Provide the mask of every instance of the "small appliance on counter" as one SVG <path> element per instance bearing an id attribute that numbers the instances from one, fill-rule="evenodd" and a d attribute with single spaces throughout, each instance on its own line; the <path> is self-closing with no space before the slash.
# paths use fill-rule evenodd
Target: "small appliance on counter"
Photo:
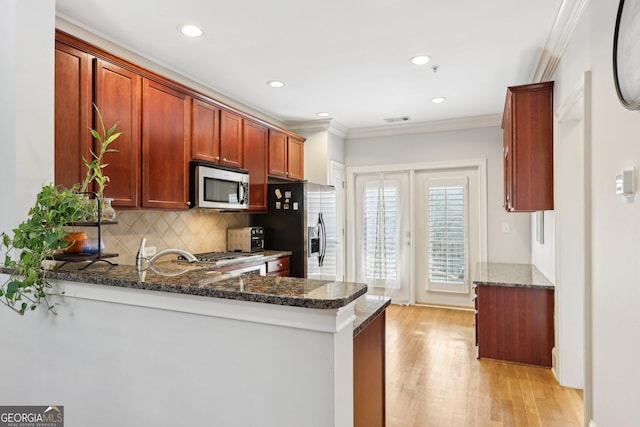
<path id="1" fill-rule="evenodd" d="M 251 226 L 247 227 L 243 227 L 227 228 L 227 251 L 233 252 L 237 251 L 244 252 L 255 252 L 264 250 L 264 231 L 263 227 L 255 226 Z"/>

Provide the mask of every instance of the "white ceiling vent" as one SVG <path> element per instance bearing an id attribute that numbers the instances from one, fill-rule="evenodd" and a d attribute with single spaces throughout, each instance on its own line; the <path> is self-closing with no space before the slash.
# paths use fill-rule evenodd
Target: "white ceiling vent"
<path id="1" fill-rule="evenodd" d="M 408 121 L 412 119 L 408 116 L 401 116 L 403 117 L 385 118 L 384 120 L 385 122 L 390 123 L 405 121 Z"/>

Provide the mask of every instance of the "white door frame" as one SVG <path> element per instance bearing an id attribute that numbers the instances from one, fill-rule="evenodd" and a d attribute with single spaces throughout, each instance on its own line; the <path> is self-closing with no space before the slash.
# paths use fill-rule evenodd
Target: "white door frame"
<path id="1" fill-rule="evenodd" d="M 583 267 L 584 285 L 582 289 L 582 306 L 583 312 L 581 318 L 582 324 L 575 326 L 576 319 L 566 307 L 576 304 L 575 297 L 562 288 L 563 283 L 559 283 L 556 292 L 556 315 L 557 321 L 555 334 L 558 338 L 555 349 L 557 362 L 553 368 L 556 376 L 560 384 L 574 387 L 577 381 L 582 380 L 584 388 L 584 402 L 585 420 L 592 419 L 592 391 L 591 312 L 591 162 L 591 74 L 588 70 L 556 112 L 556 133 L 555 137 L 556 145 L 560 143 L 560 128 L 564 122 L 576 121 L 581 125 L 583 164 L 579 165 L 583 177 L 584 187 L 574 189 L 584 200 L 583 224 L 584 242 Z M 582 379 L 568 378 L 562 370 L 563 365 L 574 363 L 576 350 L 583 352 L 584 369 Z M 560 282 L 562 275 L 563 261 L 558 258 L 563 244 L 563 239 L 569 239 L 573 237 L 559 234 L 562 230 L 558 223 L 558 219 L 562 220 L 562 213 L 558 211 L 556 221 L 556 281 Z M 578 333 L 583 333 L 583 349 L 563 348 L 563 336 Z M 556 197 L 565 197 L 565 195 L 556 193 Z"/>
<path id="2" fill-rule="evenodd" d="M 335 160 L 330 160 L 329 171 L 329 185 L 333 185 L 336 189 L 336 278 L 337 281 L 345 281 L 345 267 L 346 263 L 345 244 L 346 235 L 345 230 L 346 226 L 345 222 L 346 218 L 346 206 L 345 189 L 346 185 L 345 178 L 345 165 Z"/>
<path id="3" fill-rule="evenodd" d="M 410 171 L 410 209 L 411 235 L 415 236 L 414 192 L 415 171 L 433 171 L 460 168 L 477 168 L 479 173 L 478 179 L 479 195 L 479 242 L 479 262 L 486 262 L 488 250 L 488 216 L 487 205 L 488 201 L 487 182 L 487 158 L 473 159 L 424 163 L 420 163 L 347 167 L 346 181 L 347 191 L 347 211 L 348 215 L 346 226 L 346 255 L 347 261 L 346 266 L 347 280 L 354 281 L 356 276 L 356 268 L 357 256 L 355 248 L 356 237 L 355 196 L 355 178 L 357 174 L 384 172 L 393 172 Z M 415 245 L 411 245 L 412 268 L 410 274 L 410 287 L 415 290 L 415 269 L 413 260 L 415 259 Z M 475 265 L 470 267 L 475 270 Z"/>

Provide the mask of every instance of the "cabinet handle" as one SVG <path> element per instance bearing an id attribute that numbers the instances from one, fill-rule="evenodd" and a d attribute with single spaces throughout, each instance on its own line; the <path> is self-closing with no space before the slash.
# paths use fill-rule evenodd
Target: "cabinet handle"
<path id="1" fill-rule="evenodd" d="M 191 202 L 189 201 L 187 201 L 186 204 L 187 206 L 191 206 Z"/>
<path id="2" fill-rule="evenodd" d="M 227 158 L 223 158 L 222 160 L 223 162 L 227 162 Z"/>
<path id="3" fill-rule="evenodd" d="M 283 265 L 284 264 L 280 263 L 279 262 L 278 267 L 282 267 Z"/>
<path id="4" fill-rule="evenodd" d="M 216 156 L 215 159 L 216 160 L 220 160 L 220 156 Z"/>

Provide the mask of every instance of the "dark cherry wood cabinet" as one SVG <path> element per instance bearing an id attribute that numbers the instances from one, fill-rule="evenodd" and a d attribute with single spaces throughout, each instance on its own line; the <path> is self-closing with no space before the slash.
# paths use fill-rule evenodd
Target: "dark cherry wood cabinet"
<path id="1" fill-rule="evenodd" d="M 304 140 L 295 138 L 289 135 L 287 145 L 287 170 L 289 179 L 300 180 L 304 179 Z"/>
<path id="2" fill-rule="evenodd" d="M 386 316 L 384 311 L 354 337 L 353 346 L 354 427 L 385 427 L 385 334 Z"/>
<path id="3" fill-rule="evenodd" d="M 268 174 L 283 177 L 287 177 L 287 143 L 288 139 L 285 133 L 273 130 L 269 130 L 268 157 Z"/>
<path id="4" fill-rule="evenodd" d="M 193 158 L 208 161 L 215 163 L 220 163 L 220 109 L 216 106 L 194 98 L 192 108 L 192 138 L 191 145 Z"/>
<path id="5" fill-rule="evenodd" d="M 507 211 L 534 211 L 553 210 L 553 81 L 533 84 L 509 87 L 506 96 L 502 127 L 504 131 L 503 147 L 504 167 L 504 206 Z"/>
<path id="6" fill-rule="evenodd" d="M 220 115 L 220 159 L 219 164 L 243 168 L 243 118 L 239 115 L 223 109 Z"/>
<path id="7" fill-rule="evenodd" d="M 260 124 L 244 119 L 243 162 L 244 168 L 249 171 L 250 179 L 249 202 L 249 210 L 253 212 L 266 212 L 268 208 L 267 192 L 268 188 L 267 174 L 268 152 L 268 128 Z"/>
<path id="8" fill-rule="evenodd" d="M 267 276 L 271 276 L 290 277 L 290 256 L 285 256 L 266 263 L 267 264 L 266 268 Z"/>
<path id="9" fill-rule="evenodd" d="M 483 357 L 548 367 L 552 366 L 552 351 L 554 344 L 554 290 L 550 289 L 480 285 L 476 285 L 476 337 L 478 348 L 478 357 Z"/>
<path id="10" fill-rule="evenodd" d="M 142 137 L 142 195 L 141 206 L 147 208 L 159 208 L 184 209 L 188 208 L 188 188 L 189 182 L 188 165 L 190 158 L 190 140 L 191 98 L 183 93 L 161 84 L 148 79 L 143 79 L 143 114 Z"/>
<path id="11" fill-rule="evenodd" d="M 95 84 L 95 102 L 103 116 L 104 124 L 108 127 L 118 122 L 117 130 L 122 134 L 109 146 L 118 151 L 105 154 L 104 162 L 108 164 L 104 172 L 111 179 L 105 190 L 105 196 L 113 199 L 113 207 L 138 207 L 140 188 L 140 170 L 141 134 L 140 130 L 142 89 L 142 78 L 137 74 L 124 68 L 101 59 L 96 59 L 94 68 Z"/>
<path id="12" fill-rule="evenodd" d="M 105 155 L 108 165 L 105 171 L 110 180 L 104 194 L 114 199 L 113 205 L 118 208 L 186 209 L 188 200 L 189 160 L 195 158 L 234 167 L 246 168 L 251 172 L 250 209 L 255 212 L 266 212 L 267 175 L 293 179 L 303 179 L 304 149 L 303 138 L 219 102 L 204 94 L 148 70 L 66 33 L 56 30 L 55 63 L 55 183 L 69 187 L 82 181 L 87 173 L 82 157 L 89 159 L 94 142 L 89 130 L 96 126 L 92 102 L 97 104 L 108 127 L 118 122 L 118 131 L 123 133 L 111 146 L 119 151 Z"/>
<path id="13" fill-rule="evenodd" d="M 89 131 L 92 126 L 92 56 L 86 53 L 57 41 L 55 47 L 55 165 L 55 184 L 70 188 L 84 179 L 86 171 L 82 157 L 89 158 L 93 140 Z"/>
<path id="14" fill-rule="evenodd" d="M 299 139 L 280 131 L 270 130 L 269 135 L 269 152 L 268 173 L 271 175 L 294 180 L 300 180 L 304 178 L 304 139 Z"/>

